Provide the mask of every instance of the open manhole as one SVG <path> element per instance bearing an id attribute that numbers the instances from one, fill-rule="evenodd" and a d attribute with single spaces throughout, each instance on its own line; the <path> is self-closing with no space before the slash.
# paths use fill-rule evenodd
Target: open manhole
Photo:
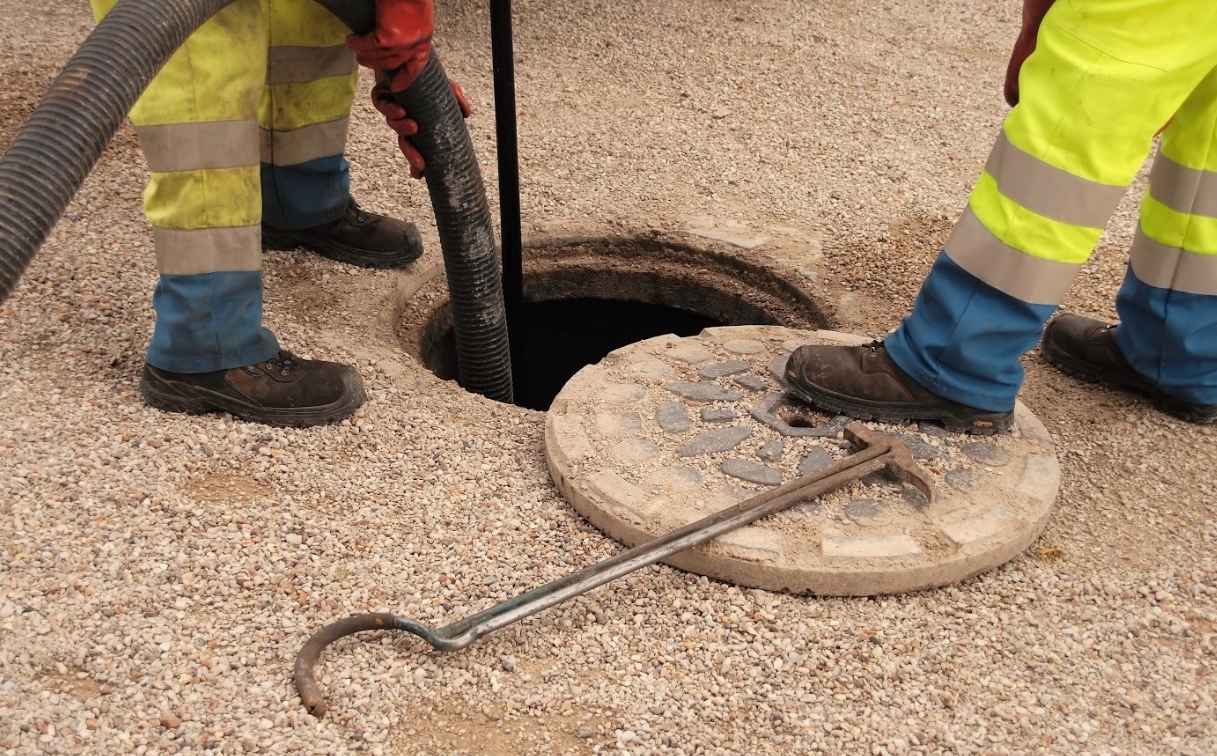
<path id="1" fill-rule="evenodd" d="M 585 366 L 595 364 L 612 351 L 659 335 L 693 336 L 712 326 L 775 325 L 812 330 L 826 326 L 824 311 L 812 297 L 772 271 L 730 256 L 660 240 L 584 240 L 533 246 L 525 249 L 525 300 L 513 368 L 516 405 L 545 412 L 567 381 Z M 442 277 L 413 298 L 401 318 L 405 346 L 441 379 L 456 380 L 457 368 L 451 309 Z"/>
<path id="2" fill-rule="evenodd" d="M 514 378 L 517 404 L 546 412 L 545 452 L 552 479 L 571 505 L 604 533 L 628 546 L 636 546 L 803 475 L 815 472 L 852 453 L 842 431 L 849 418 L 824 415 L 786 395 L 780 376 L 792 350 L 805 343 L 860 345 L 868 339 L 829 330 L 825 313 L 810 295 L 772 271 L 727 255 L 657 240 L 598 240 L 534 246 L 525 251 L 525 313 Z M 1012 433 L 986 440 L 946 432 L 932 424 L 870 425 L 903 441 L 933 480 L 936 495 L 928 500 L 893 477 L 876 474 L 664 560 L 675 567 L 743 586 L 822 595 L 876 595 L 915 591 L 956 582 L 1000 566 L 1026 549 L 1045 527 L 1059 487 L 1059 468 L 1051 436 L 1025 406 L 1018 404 Z M 442 379 L 456 379 L 455 348 L 445 280 L 439 275 L 404 304 L 397 324 L 406 348 Z"/>

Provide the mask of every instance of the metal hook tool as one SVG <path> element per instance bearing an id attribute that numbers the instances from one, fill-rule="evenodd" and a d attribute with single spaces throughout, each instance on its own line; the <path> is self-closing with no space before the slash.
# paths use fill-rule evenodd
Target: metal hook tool
<path id="1" fill-rule="evenodd" d="M 909 448 L 898 439 L 870 430 L 862 423 L 852 423 L 844 428 L 845 437 L 861 450 L 823 469 L 758 495 L 622 553 L 436 630 L 419 622 L 385 613 L 359 615 L 340 620 L 320 630 L 309 639 L 296 657 L 294 675 L 297 688 L 306 710 L 320 718 L 328 708 L 315 680 L 314 667 L 325 647 L 342 637 L 363 631 L 392 629 L 408 632 L 421 638 L 437 650 L 452 651 L 465 648 L 484 635 L 563 602 L 672 555 L 865 476 L 887 468 L 933 501 L 933 484 L 928 474 L 915 462 Z"/>

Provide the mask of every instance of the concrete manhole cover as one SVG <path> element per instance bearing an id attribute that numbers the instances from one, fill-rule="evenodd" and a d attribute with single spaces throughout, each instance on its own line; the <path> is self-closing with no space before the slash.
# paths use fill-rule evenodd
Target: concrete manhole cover
<path id="1" fill-rule="evenodd" d="M 840 433 L 847 419 L 826 417 L 785 396 L 778 378 L 791 350 L 802 343 L 866 343 L 855 336 L 825 331 L 802 331 L 773 326 L 710 328 L 695 337 L 661 336 L 624 347 L 576 374 L 557 396 L 546 418 L 546 452 L 552 478 L 575 508 L 609 536 L 632 547 L 808 472 L 815 471 L 854 451 Z M 1059 468 L 1052 440 L 1040 422 L 1020 402 L 1013 432 L 985 438 L 946 433 L 939 425 L 869 425 L 904 439 L 937 483 L 933 504 L 885 472 L 765 519 L 665 561 L 679 568 L 745 586 L 826 595 L 869 595 L 915 591 L 953 583 L 994 568 L 1025 550 L 1042 532 L 1058 492 Z"/>

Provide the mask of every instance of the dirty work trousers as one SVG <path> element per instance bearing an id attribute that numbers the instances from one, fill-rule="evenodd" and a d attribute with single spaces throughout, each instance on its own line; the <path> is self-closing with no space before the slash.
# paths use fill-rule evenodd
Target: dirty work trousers
<path id="1" fill-rule="evenodd" d="M 273 357 L 280 348 L 274 335 L 262 326 L 261 223 L 284 229 L 308 228 L 341 218 L 349 202 L 349 166 L 344 157 L 349 116 L 357 85 L 357 65 L 344 40 L 350 30 L 313 0 L 237 0 L 193 33 L 156 77 L 130 113 L 151 175 L 144 196 L 144 211 L 152 227 L 160 277 L 152 299 L 157 318 L 145 360 L 152 366 L 175 372 L 198 373 L 248 365 Z M 118 0 L 91 0 L 96 19 L 100 19 Z"/>
<path id="2" fill-rule="evenodd" d="M 1020 102 L 1009 114 L 967 206 L 922 287 L 912 313 L 885 342 L 894 361 L 923 386 L 944 397 L 988 411 L 1011 410 L 1024 377 L 1019 357 L 1034 347 L 1080 268 L 1087 261 L 1113 211 L 1150 153 L 1155 136 L 1169 120 L 1155 159 L 1126 276 L 1117 298 L 1117 342 L 1135 369 L 1181 400 L 1217 405 L 1217 4 L 1211 0 L 1058 0 L 1044 17 L 1035 51 L 1020 70 Z"/>

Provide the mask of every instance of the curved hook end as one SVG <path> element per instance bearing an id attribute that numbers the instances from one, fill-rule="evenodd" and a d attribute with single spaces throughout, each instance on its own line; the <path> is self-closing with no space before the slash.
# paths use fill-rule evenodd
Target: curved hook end
<path id="1" fill-rule="evenodd" d="M 343 637 L 360 632 L 392 629 L 408 632 L 419 637 L 436 649 L 446 651 L 462 648 L 478 637 L 472 631 L 452 642 L 445 638 L 442 631 L 437 633 L 421 623 L 386 613 L 373 613 L 348 617 L 326 626 L 310 637 L 296 657 L 294 668 L 294 680 L 303 705 L 309 712 L 320 720 L 328 710 L 328 704 L 317 685 L 314 668 L 322 652 L 327 646 Z"/>
<path id="2" fill-rule="evenodd" d="M 341 638 L 358 632 L 388 629 L 393 627 L 397 621 L 394 615 L 381 613 L 358 615 L 342 619 L 326 626 L 309 638 L 296 657 L 294 668 L 294 681 L 303 704 L 310 714 L 321 719 L 328 710 L 328 705 L 316 681 L 314 668 L 322 652 L 328 645 Z"/>

